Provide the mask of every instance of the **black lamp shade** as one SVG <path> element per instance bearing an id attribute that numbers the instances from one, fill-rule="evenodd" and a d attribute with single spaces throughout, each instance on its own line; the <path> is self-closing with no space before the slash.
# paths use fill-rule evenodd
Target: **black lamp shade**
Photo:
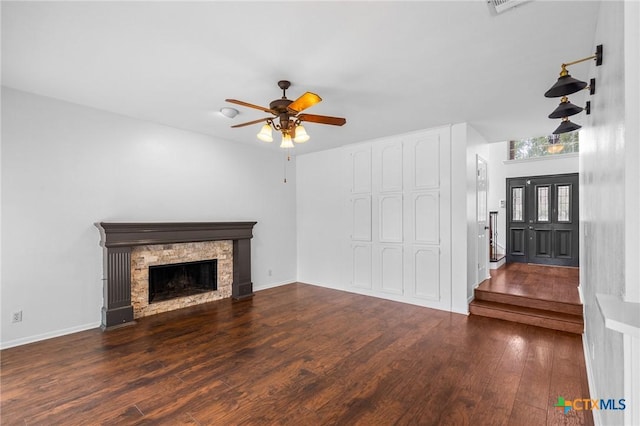
<path id="1" fill-rule="evenodd" d="M 571 122 L 565 117 L 562 121 L 560 125 L 554 130 L 553 134 L 560 134 L 569 132 L 577 130 L 583 127 L 579 125 Z"/>
<path id="2" fill-rule="evenodd" d="M 579 107 L 569 102 L 567 98 L 563 98 L 559 105 L 548 117 L 554 119 L 568 117 L 580 113 L 584 109 L 581 107 Z"/>
<path id="3" fill-rule="evenodd" d="M 587 87 L 587 83 L 573 78 L 569 74 L 559 77 L 556 83 L 546 92 L 544 96 L 549 98 L 565 96 L 572 94 L 581 90 Z"/>

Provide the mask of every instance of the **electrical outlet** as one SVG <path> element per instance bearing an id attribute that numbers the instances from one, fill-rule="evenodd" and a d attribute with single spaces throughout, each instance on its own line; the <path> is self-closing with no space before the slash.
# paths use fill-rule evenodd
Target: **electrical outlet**
<path id="1" fill-rule="evenodd" d="M 12 314 L 12 323 L 22 322 L 22 310 L 19 311 L 17 311 Z"/>
<path id="2" fill-rule="evenodd" d="M 270 268 L 268 271 L 268 276 L 272 276 L 272 271 Z"/>

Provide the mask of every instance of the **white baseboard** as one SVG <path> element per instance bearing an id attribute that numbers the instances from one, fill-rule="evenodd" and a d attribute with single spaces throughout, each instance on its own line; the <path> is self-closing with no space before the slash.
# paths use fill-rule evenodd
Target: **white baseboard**
<path id="1" fill-rule="evenodd" d="M 272 283 L 261 285 L 254 285 L 253 288 L 254 292 L 268 289 L 278 287 L 284 285 L 291 284 L 297 282 L 294 280 L 287 280 L 289 281 L 284 281 L 280 282 Z"/>
<path id="2" fill-rule="evenodd" d="M 45 333 L 12 340 L 0 343 L 0 349 L 6 349 L 27 344 L 49 339 L 92 329 L 101 327 L 101 322 L 100 322 L 91 323 Z"/>
<path id="3" fill-rule="evenodd" d="M 577 288 L 578 290 L 579 298 L 580 302 L 584 307 L 584 301 L 582 289 L 581 285 L 579 284 Z"/>
<path id="4" fill-rule="evenodd" d="M 495 270 L 493 269 L 497 269 L 504 265 L 506 262 L 506 256 L 496 262 L 490 262 L 490 269 Z"/>
<path id="5" fill-rule="evenodd" d="M 586 336 L 583 332 L 582 336 L 583 348 L 586 369 L 590 398 L 594 398 L 596 394 L 594 377 L 593 370 L 591 364 L 590 352 L 588 346 Z M 598 426 L 602 425 L 602 421 L 600 415 L 600 410 L 591 410 L 593 417 L 594 425 Z"/>

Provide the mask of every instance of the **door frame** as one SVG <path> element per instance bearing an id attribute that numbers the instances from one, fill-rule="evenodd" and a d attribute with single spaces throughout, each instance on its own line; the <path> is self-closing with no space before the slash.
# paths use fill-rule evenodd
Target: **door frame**
<path id="1" fill-rule="evenodd" d="M 476 242 L 476 286 L 486 279 L 490 278 L 489 269 L 489 255 L 488 226 L 488 194 L 489 190 L 488 169 L 488 163 L 481 155 L 476 154 L 476 231 L 477 235 Z M 481 164 L 484 164 L 484 175 L 482 177 Z M 484 188 L 481 188 L 482 178 L 484 178 Z M 482 222 L 480 219 L 481 215 L 483 218 Z"/>
<path id="2" fill-rule="evenodd" d="M 505 226 L 507 262 L 532 263 L 559 266 L 579 266 L 579 173 L 574 173 L 508 178 L 506 184 L 507 205 Z M 558 187 L 567 184 L 571 186 L 570 199 L 571 218 L 567 221 L 558 221 L 558 214 L 555 204 Z M 549 187 L 550 212 L 550 219 L 546 221 L 538 221 L 535 213 L 537 204 L 536 187 Z M 523 198 L 522 212 L 514 216 L 513 195 L 512 189 L 522 188 L 521 194 Z M 535 255 L 535 249 L 543 239 L 548 248 L 548 254 Z M 562 251 L 570 250 L 570 257 Z"/>

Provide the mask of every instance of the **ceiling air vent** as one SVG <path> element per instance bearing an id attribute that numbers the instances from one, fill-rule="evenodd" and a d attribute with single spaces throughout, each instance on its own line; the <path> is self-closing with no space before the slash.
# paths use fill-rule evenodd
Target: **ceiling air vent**
<path id="1" fill-rule="evenodd" d="M 522 4 L 531 0 L 489 0 L 487 1 L 491 15 L 497 15 Z"/>

